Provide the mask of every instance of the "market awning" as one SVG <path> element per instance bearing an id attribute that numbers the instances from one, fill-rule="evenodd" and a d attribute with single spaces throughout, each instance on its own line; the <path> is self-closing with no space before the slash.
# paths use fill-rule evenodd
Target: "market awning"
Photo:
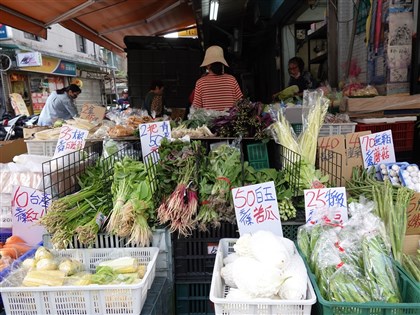
<path id="1" fill-rule="evenodd" d="M 141 36 L 153 36 L 185 29 L 196 24 L 194 11 L 190 3 L 184 0 L 63 0 L 59 1 L 45 0 L 2 0 L 0 6 L 0 23 L 34 34 L 43 38 L 47 38 L 49 26 L 58 23 L 70 30 L 112 51 L 119 53 L 124 52 L 124 37 L 128 35 Z"/>

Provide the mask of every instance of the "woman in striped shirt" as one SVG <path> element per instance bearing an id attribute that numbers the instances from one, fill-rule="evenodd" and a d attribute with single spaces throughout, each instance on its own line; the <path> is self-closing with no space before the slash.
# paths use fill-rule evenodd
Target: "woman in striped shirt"
<path id="1" fill-rule="evenodd" d="M 243 97 L 241 90 L 235 78 L 231 75 L 224 73 L 224 66 L 229 66 L 224 58 L 222 47 L 216 46 L 210 46 L 206 51 L 203 63 L 202 62 L 201 67 L 206 67 L 207 75 L 204 76 L 197 80 L 194 92 L 194 98 L 192 104 L 193 107 L 214 110 L 218 110 L 222 111 L 230 108 L 239 100 Z"/>

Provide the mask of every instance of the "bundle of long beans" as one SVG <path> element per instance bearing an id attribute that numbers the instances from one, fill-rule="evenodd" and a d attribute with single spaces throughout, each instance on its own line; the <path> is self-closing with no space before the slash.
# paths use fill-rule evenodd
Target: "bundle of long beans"
<path id="1" fill-rule="evenodd" d="M 360 168 L 353 168 L 352 176 L 351 180 L 346 182 L 346 188 L 349 193 L 354 196 L 364 195 L 368 199 L 375 201 L 376 205 L 375 214 L 379 216 L 384 223 L 388 234 L 390 238 L 392 251 L 394 258 L 401 263 L 402 255 L 402 250 L 403 238 L 405 234 L 407 225 L 407 207 L 414 193 L 414 191 L 404 187 L 392 185 L 388 180 L 384 181 L 379 181 L 375 179 L 375 169 L 368 170 Z"/>

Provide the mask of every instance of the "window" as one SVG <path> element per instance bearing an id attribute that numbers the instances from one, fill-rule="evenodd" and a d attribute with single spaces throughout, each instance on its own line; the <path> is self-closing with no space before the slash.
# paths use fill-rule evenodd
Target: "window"
<path id="1" fill-rule="evenodd" d="M 86 53 L 86 40 L 85 38 L 81 36 L 76 34 L 76 39 L 77 51 L 79 52 Z"/>
<path id="2" fill-rule="evenodd" d="M 40 41 L 40 38 L 36 35 L 30 33 L 24 32 L 24 37 L 27 39 L 38 41 Z"/>

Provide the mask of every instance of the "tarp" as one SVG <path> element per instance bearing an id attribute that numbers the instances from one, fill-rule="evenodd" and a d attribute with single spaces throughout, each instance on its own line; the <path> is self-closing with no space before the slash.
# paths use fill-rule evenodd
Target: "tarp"
<path id="1" fill-rule="evenodd" d="M 0 6 L 0 23 L 28 32 L 46 39 L 48 35 L 48 27 L 57 23 L 74 32 L 116 53 L 123 53 L 125 48 L 124 41 L 124 36 L 151 36 L 183 30 L 196 24 L 194 11 L 189 1 L 179 0 L 65 0 L 2 0 Z"/>

